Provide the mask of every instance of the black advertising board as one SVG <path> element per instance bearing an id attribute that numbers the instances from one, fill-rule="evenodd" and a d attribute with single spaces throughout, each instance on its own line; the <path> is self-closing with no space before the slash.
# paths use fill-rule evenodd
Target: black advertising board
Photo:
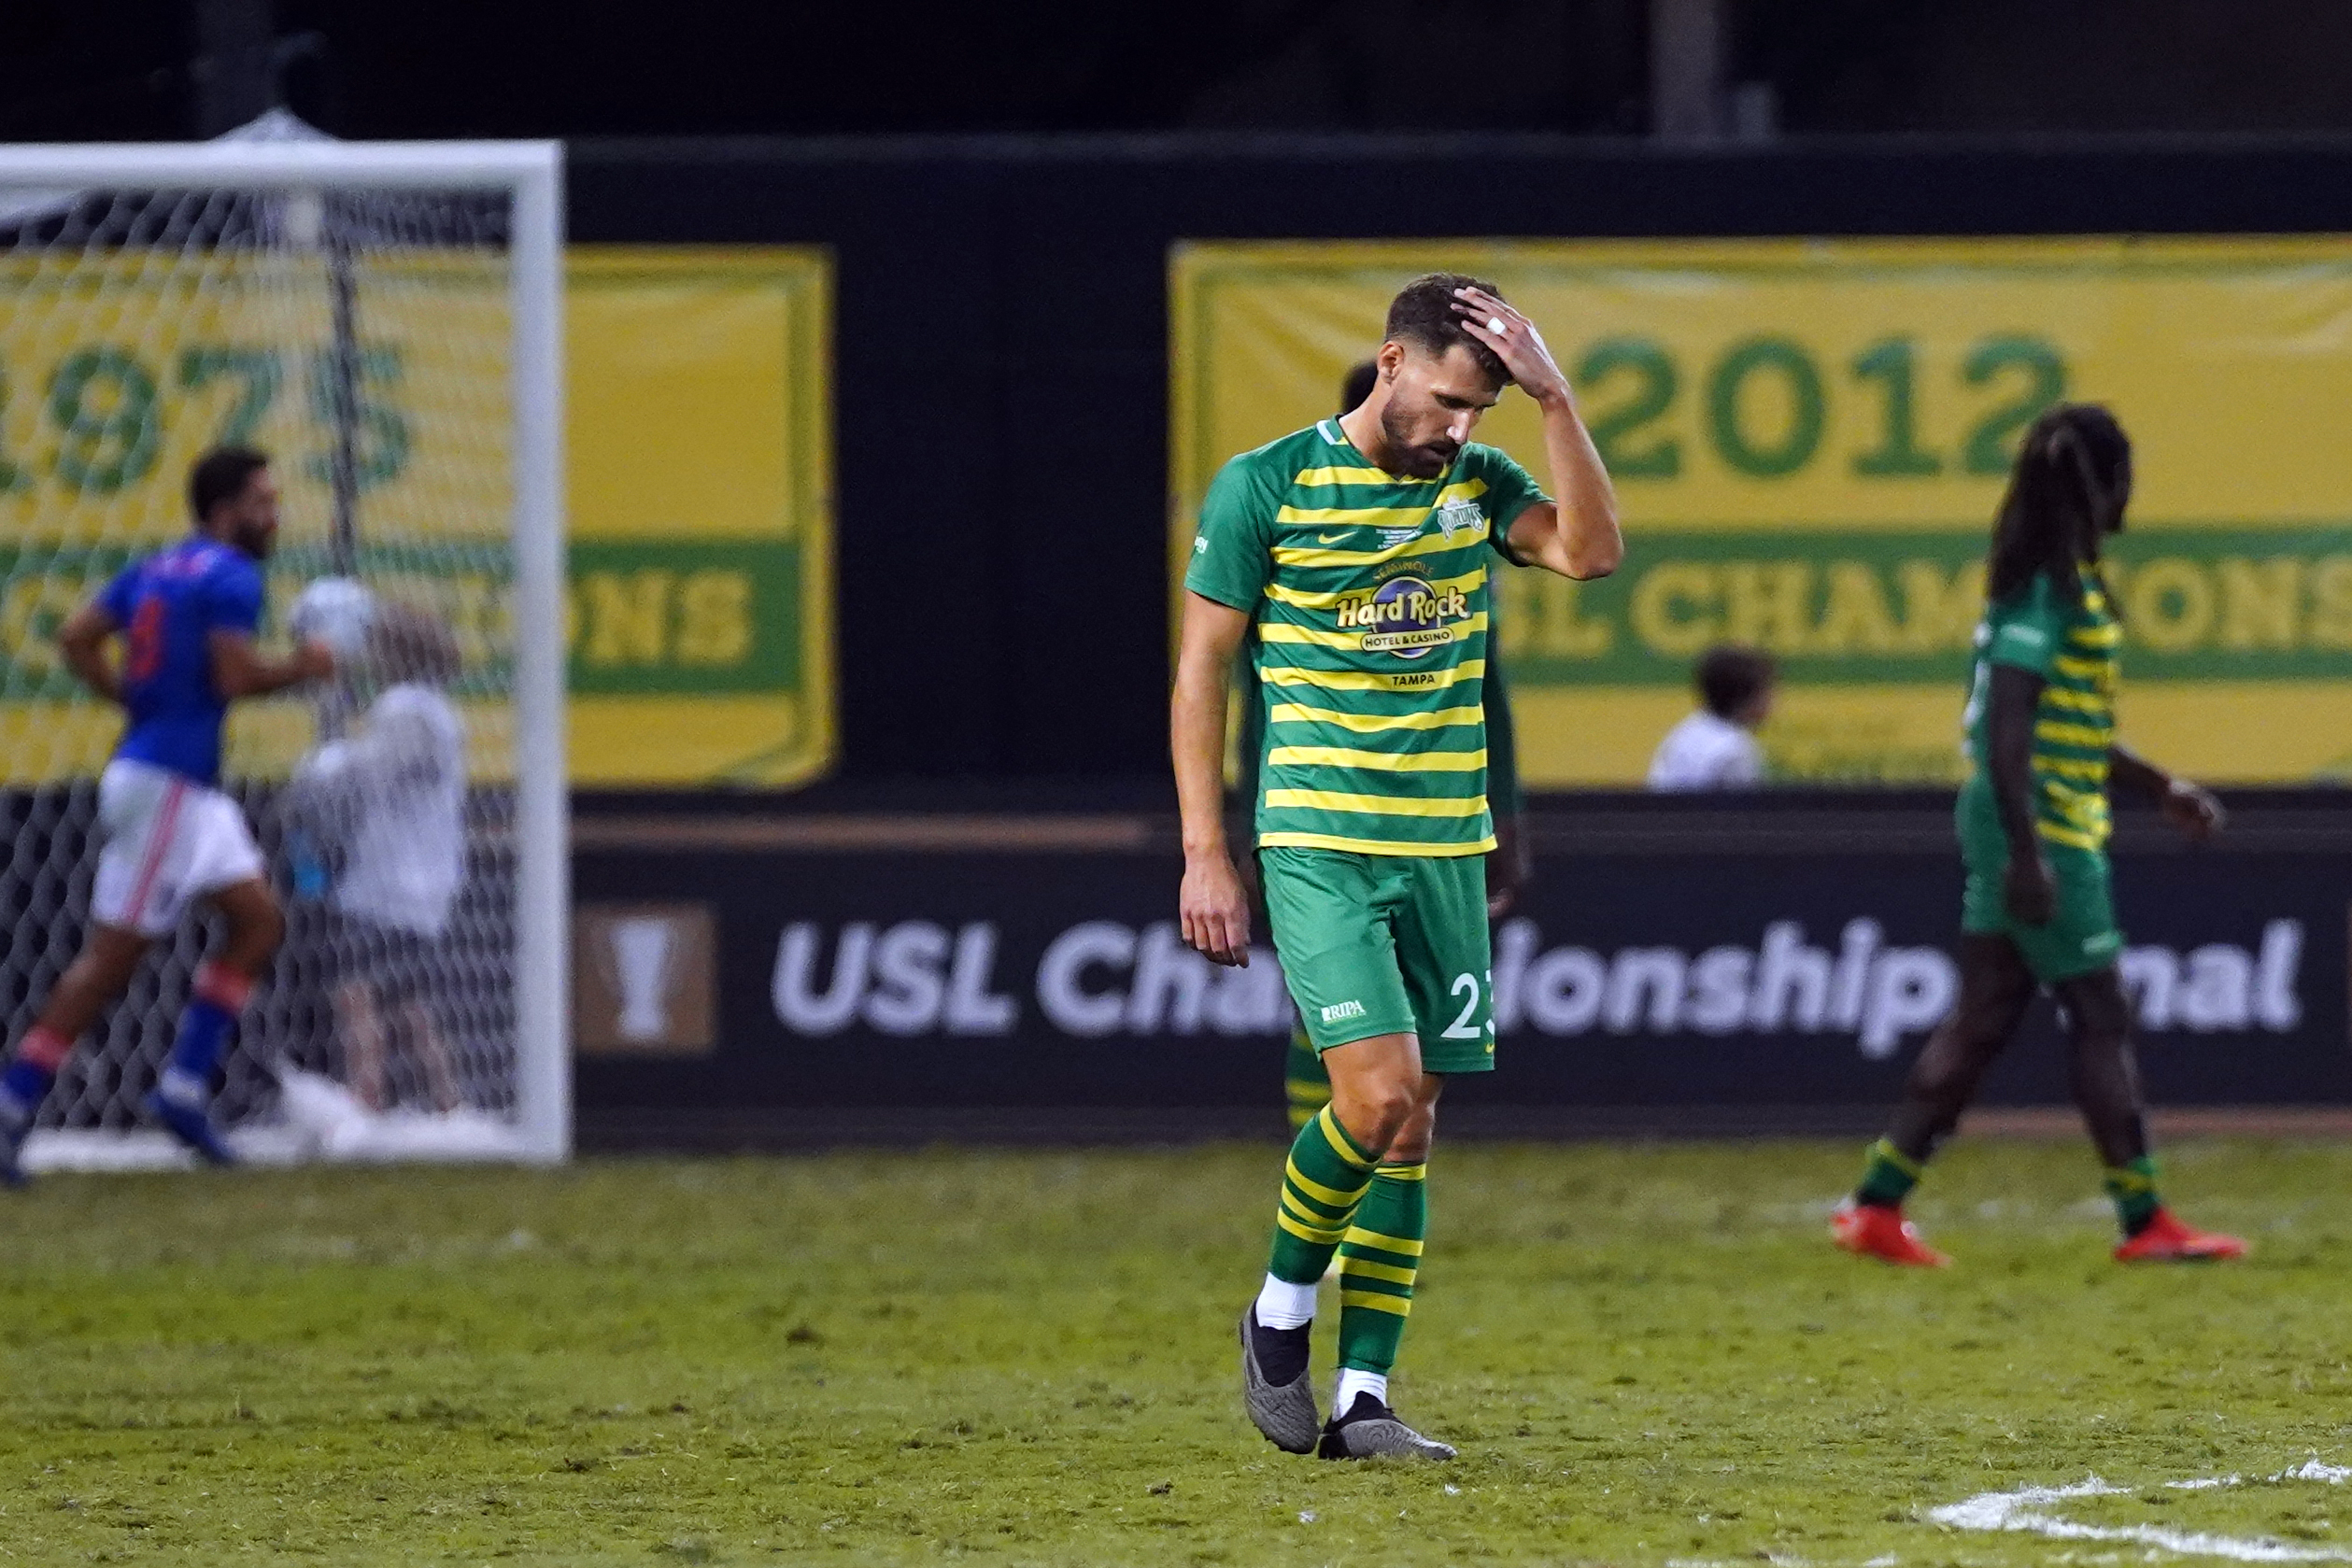
<path id="1" fill-rule="evenodd" d="M 1247 970 L 1216 969 L 1183 949 L 1173 923 L 1180 859 L 1151 826 L 1094 818 L 1007 832 L 971 824 L 944 834 L 807 818 L 772 826 L 592 825 L 575 859 L 578 1093 L 583 1113 L 839 1108 L 1208 1108 L 1272 1104 L 1291 1014 L 1268 941 Z M 1493 984 L 1500 1038 L 1497 1073 L 1453 1087 L 1454 1104 L 1534 1108 L 1857 1107 L 1883 1103 L 1952 994 L 1959 867 L 1934 819 L 1839 827 L 1674 824 L 1650 815 L 1622 829 L 1590 822 L 1537 833 L 1539 877 L 1495 936 Z M 2256 830 L 2231 848 L 2184 852 L 2143 830 L 2119 841 L 2115 881 L 2130 943 L 2122 968 L 2140 1010 L 2142 1064 L 2153 1098 L 2162 1104 L 2317 1104 L 2352 1099 L 2345 977 L 2352 855 L 2334 834 Z M 2046 1007 L 1987 1085 L 1991 1103 L 2062 1103 L 2064 1052 Z"/>

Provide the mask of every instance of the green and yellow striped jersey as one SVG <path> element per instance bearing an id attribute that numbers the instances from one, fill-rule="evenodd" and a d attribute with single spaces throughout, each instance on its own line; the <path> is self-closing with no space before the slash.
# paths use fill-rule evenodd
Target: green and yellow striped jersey
<path id="1" fill-rule="evenodd" d="M 1465 855 L 1495 846 L 1486 796 L 1487 750 L 1482 703 L 1489 620 L 1488 549 L 1503 550 L 1502 534 L 1523 509 L 1546 498 L 1526 472 L 1495 448 L 1466 445 L 1443 474 L 1426 481 L 1395 476 L 1371 464 L 1330 418 L 1227 462 L 1202 504 L 1186 588 L 1252 615 L 1264 739 L 1256 814 L 1257 844 L 1405 855 Z"/>
<path id="2" fill-rule="evenodd" d="M 2034 721 L 2032 766 L 2035 788 L 2037 833 L 2051 842 L 2094 851 L 2104 849 L 2111 831 L 2107 787 L 2122 631 L 2095 576 L 2085 571 L 2079 598 L 2071 596 L 2044 572 L 2005 601 L 1991 604 L 1976 634 L 1977 661 L 1964 721 L 1970 757 L 1978 774 L 1990 782 L 1990 670 L 1995 663 L 2028 671 L 2045 679 Z"/>

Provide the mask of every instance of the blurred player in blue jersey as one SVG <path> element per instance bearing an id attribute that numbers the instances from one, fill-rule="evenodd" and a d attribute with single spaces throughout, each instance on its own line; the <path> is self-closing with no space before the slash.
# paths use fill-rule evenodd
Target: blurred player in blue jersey
<path id="1" fill-rule="evenodd" d="M 100 849 L 86 945 L 55 985 L 0 1079 L 0 1180 L 21 1180 L 18 1154 L 35 1113 L 78 1038 L 125 990 L 149 944 L 176 930 L 191 900 L 208 900 L 225 921 L 226 941 L 197 972 L 170 1058 L 147 1109 L 175 1136 L 209 1163 L 232 1163 L 206 1113 L 214 1069 L 231 1030 L 282 936 L 284 923 L 258 847 L 237 805 L 219 789 L 222 728 L 229 704 L 332 674 L 333 657 L 322 644 L 305 643 L 285 658 L 263 657 L 255 645 L 264 590 L 261 564 L 270 555 L 278 525 L 278 494 L 264 454 L 242 447 L 209 451 L 191 468 L 188 494 L 195 531 L 180 544 L 135 562 L 62 624 L 57 640 L 69 669 L 93 692 L 125 710 L 125 732 L 99 783 Z M 119 661 L 107 645 L 121 639 Z"/>

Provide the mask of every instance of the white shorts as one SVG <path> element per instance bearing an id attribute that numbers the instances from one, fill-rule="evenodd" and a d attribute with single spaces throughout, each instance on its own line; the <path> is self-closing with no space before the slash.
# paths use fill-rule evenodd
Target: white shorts
<path id="1" fill-rule="evenodd" d="M 104 838 L 92 893 L 92 915 L 99 923 L 156 938 L 177 928 L 191 900 L 265 874 L 265 863 L 239 807 L 225 795 L 167 770 L 132 759 L 109 761 L 100 781 L 99 817 Z"/>

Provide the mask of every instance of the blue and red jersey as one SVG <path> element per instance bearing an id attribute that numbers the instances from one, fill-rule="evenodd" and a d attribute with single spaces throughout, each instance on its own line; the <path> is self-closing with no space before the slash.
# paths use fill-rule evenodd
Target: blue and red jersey
<path id="1" fill-rule="evenodd" d="M 228 701 L 214 685 L 209 636 L 218 629 L 251 635 L 258 630 L 263 598 L 263 577 L 257 561 L 231 546 L 200 535 L 134 563 L 110 581 L 97 600 L 122 631 L 126 644 L 120 681 L 129 721 L 115 756 L 169 770 L 208 786 L 218 783 L 222 734 Z"/>

